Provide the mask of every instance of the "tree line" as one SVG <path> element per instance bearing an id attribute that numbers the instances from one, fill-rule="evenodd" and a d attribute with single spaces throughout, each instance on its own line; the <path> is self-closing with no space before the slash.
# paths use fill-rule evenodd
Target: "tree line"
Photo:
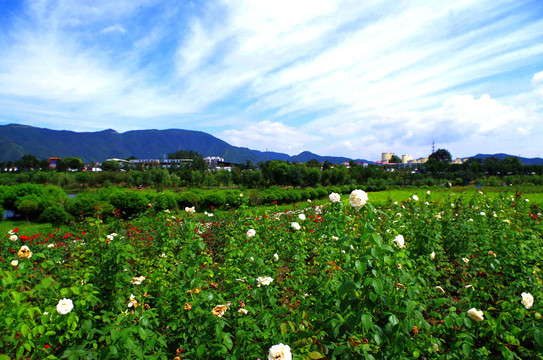
<path id="1" fill-rule="evenodd" d="M 390 186 L 430 186 L 447 184 L 456 185 L 474 184 L 478 185 L 527 184 L 543 185 L 543 165 L 523 165 L 518 157 L 509 157 L 502 160 L 496 157 L 490 157 L 483 159 L 472 158 L 461 164 L 450 163 L 451 157 L 447 150 L 439 149 L 430 156 L 428 162 L 421 164 L 358 164 L 353 161 L 344 165 L 333 164 L 326 162 L 322 163 L 314 159 L 304 163 L 299 163 L 274 160 L 254 164 L 249 161 L 233 167 L 229 170 L 218 168 L 209 168 L 199 153 L 191 151 L 179 151 L 167 155 L 169 159 L 191 159 L 191 162 L 177 164 L 168 168 L 163 168 L 156 164 L 135 165 L 109 161 L 102 163 L 103 172 L 79 171 L 85 167 L 79 158 L 65 158 L 58 162 L 55 170 L 49 168 L 49 163 L 45 160 L 38 160 L 34 155 L 25 155 L 17 164 L 17 171 L 6 171 L 8 163 L 1 164 L 0 184 L 28 183 L 51 184 L 67 187 L 99 187 L 113 185 L 136 187 L 146 186 L 171 187 L 226 187 L 239 186 L 247 188 L 258 188 L 274 186 L 305 187 L 350 185 L 355 184 L 363 185 L 369 190 L 380 190 Z"/>

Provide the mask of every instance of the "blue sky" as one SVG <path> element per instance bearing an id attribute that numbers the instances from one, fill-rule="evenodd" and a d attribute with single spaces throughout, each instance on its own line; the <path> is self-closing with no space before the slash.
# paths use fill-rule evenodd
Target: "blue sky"
<path id="1" fill-rule="evenodd" d="M 293 154 L 308 150 L 319 154 L 378 160 L 382 152 L 409 154 L 416 158 L 429 155 L 434 140 L 437 148 L 449 149 L 453 157 L 502 152 L 528 157 L 543 156 L 543 0 L 459 0 L 455 1 L 379 0 L 285 0 L 263 1 L 245 0 L 195 1 L 163 0 L 71 0 L 0 0 L 0 124 L 18 123 L 47 128 L 80 131 L 156 129 L 178 128 L 208 132 L 234 145 Z"/>

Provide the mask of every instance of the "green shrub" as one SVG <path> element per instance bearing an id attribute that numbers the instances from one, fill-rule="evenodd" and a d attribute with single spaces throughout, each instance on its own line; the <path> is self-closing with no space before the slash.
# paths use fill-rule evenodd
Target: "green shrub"
<path id="1" fill-rule="evenodd" d="M 39 222 L 45 222 L 50 223 L 54 225 L 60 225 L 68 223 L 70 219 L 70 215 L 66 211 L 65 209 L 58 205 L 51 205 L 44 210 L 39 217 Z"/>
<path id="2" fill-rule="evenodd" d="M 145 195 L 140 193 L 136 191 L 118 191 L 109 196 L 108 200 L 115 208 L 120 210 L 122 218 L 125 218 L 133 216 L 141 213 L 145 211 L 149 202 Z"/>

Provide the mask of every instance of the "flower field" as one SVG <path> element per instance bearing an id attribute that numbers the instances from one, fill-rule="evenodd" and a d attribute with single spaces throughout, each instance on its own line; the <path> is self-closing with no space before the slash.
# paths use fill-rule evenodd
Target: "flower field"
<path id="1" fill-rule="evenodd" d="M 257 214 L 244 205 L 221 217 L 187 207 L 186 212 L 154 211 L 152 204 L 145 213 L 129 220 L 118 218 L 106 222 L 90 216 L 67 231 L 58 229 L 49 234 L 26 234 L 15 228 L 4 234 L 0 246 L 0 359 L 376 359 L 543 358 L 543 268 L 543 239 L 542 210 L 521 194 L 505 193 L 495 200 L 478 191 L 467 199 L 451 192 L 446 200 L 434 200 L 430 192 L 378 207 L 371 206 L 372 195 L 356 189 L 349 196 L 332 193 L 326 206 L 299 206 L 280 212 L 272 207 Z"/>

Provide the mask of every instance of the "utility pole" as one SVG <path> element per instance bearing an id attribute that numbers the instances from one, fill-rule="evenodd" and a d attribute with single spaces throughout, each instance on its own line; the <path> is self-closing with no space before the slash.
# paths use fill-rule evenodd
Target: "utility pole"
<path id="1" fill-rule="evenodd" d="M 435 151 L 435 144 L 433 139 L 432 144 L 432 155 Z"/>

